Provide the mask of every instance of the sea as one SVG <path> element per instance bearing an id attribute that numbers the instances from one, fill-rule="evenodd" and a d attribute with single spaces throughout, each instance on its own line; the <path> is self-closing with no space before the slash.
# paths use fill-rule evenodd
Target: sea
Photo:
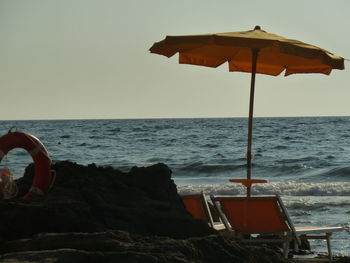
<path id="1" fill-rule="evenodd" d="M 53 161 L 69 160 L 84 165 L 94 163 L 100 166 L 111 166 L 126 172 L 135 166 L 149 166 L 156 163 L 164 163 L 172 169 L 172 178 L 176 184 L 179 192 L 183 194 L 203 191 L 208 195 L 245 195 L 245 189 L 240 185 L 229 182 L 229 178 L 244 179 L 246 174 L 247 118 L 201 118 L 199 119 L 110 119 L 88 120 L 50 120 L 0 121 L 0 134 L 5 134 L 13 127 L 38 137 L 48 150 Z M 253 162 L 252 179 L 267 179 L 269 183 L 253 185 L 252 195 L 280 195 L 286 206 L 295 225 L 333 226 L 341 225 L 349 228 L 350 222 L 350 117 L 289 117 L 287 118 L 255 118 L 253 133 Z M 33 161 L 30 156 L 24 149 L 13 149 L 1 162 L 1 167 L 10 167 L 16 179 L 23 176 L 25 167 Z M 350 256 L 350 231 L 345 231 L 333 233 L 332 240 L 333 253 Z M 326 251 L 325 241 L 316 240 L 311 242 L 312 249 L 317 253 Z"/>

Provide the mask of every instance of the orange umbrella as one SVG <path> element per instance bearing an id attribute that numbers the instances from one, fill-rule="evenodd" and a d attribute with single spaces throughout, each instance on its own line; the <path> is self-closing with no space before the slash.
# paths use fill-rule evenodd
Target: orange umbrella
<path id="1" fill-rule="evenodd" d="M 249 197 L 251 184 L 260 180 L 251 180 L 252 152 L 253 107 L 254 103 L 255 74 L 258 73 L 276 76 L 285 70 L 285 76 L 297 73 L 320 73 L 329 75 L 332 69 L 344 69 L 344 59 L 316 46 L 310 45 L 297 40 L 289 39 L 263 31 L 258 25 L 254 30 L 247 31 L 197 35 L 177 36 L 168 36 L 163 40 L 154 44 L 150 49 L 151 53 L 159 54 L 170 57 L 179 52 L 179 63 L 205 66 L 210 67 L 217 67 L 226 62 L 229 64 L 229 71 L 251 72 L 251 83 L 249 113 L 248 128 L 247 163 L 247 180 L 240 180 L 247 188 L 247 194 Z"/>

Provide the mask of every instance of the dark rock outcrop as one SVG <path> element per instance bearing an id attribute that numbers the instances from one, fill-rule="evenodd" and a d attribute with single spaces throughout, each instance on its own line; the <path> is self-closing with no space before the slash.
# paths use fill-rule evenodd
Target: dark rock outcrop
<path id="1" fill-rule="evenodd" d="M 217 235 L 179 240 L 163 237 L 149 237 L 134 235 L 121 231 L 110 231 L 106 232 L 84 233 L 41 234 L 37 235 L 30 239 L 24 239 L 6 242 L 0 247 L 0 253 L 6 251 L 6 253 L 0 255 L 0 262 L 43 262 L 71 263 L 82 262 L 86 263 L 93 262 L 129 262 L 152 263 L 201 263 L 208 262 L 232 263 L 236 262 L 243 263 L 261 263 L 286 262 L 279 254 L 263 246 L 257 247 L 241 247 L 231 239 Z"/>
<path id="2" fill-rule="evenodd" d="M 164 163 L 145 168 L 133 167 L 129 173 L 124 173 L 109 167 L 98 167 L 93 164 L 84 166 L 65 161 L 54 164 L 52 168 L 56 170 L 56 182 L 50 193 L 44 196 L 34 196 L 24 200 L 0 201 L 0 238 L 8 239 L 26 238 L 38 233 L 51 232 L 61 233 L 66 232 L 91 232 L 115 229 L 143 235 L 153 235 L 166 236 L 174 238 L 184 238 L 212 234 L 213 232 L 207 225 L 199 220 L 194 220 L 187 212 L 178 196 L 176 186 L 171 179 L 171 171 Z M 18 180 L 19 195 L 26 194 L 32 182 L 34 171 L 32 164 L 26 168 L 25 176 Z"/>

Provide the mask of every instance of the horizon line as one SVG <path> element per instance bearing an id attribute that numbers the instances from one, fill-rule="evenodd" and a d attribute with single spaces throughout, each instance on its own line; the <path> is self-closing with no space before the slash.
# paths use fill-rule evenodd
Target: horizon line
<path id="1" fill-rule="evenodd" d="M 122 118 L 69 118 L 65 119 L 61 118 L 45 119 L 0 119 L 0 121 L 64 121 L 73 120 L 71 121 L 77 120 L 75 121 L 84 120 L 151 120 L 184 119 L 248 119 L 248 116 L 237 116 L 233 117 L 231 116 L 229 117 L 142 117 L 126 118 L 128 117 Z M 315 116 L 309 115 L 303 115 L 299 116 L 257 116 L 253 118 L 255 119 L 270 118 L 320 118 L 341 117 L 350 117 L 350 115 L 324 115 L 320 116 L 320 115 Z"/>

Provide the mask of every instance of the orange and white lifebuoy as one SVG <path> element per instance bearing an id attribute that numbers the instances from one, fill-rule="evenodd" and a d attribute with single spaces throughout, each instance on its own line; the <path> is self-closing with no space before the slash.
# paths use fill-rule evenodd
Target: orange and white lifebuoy
<path id="1" fill-rule="evenodd" d="M 53 183 L 55 175 L 53 170 L 51 170 L 51 160 L 48 153 L 46 149 L 39 139 L 32 135 L 19 131 L 10 131 L 5 135 L 0 138 L 0 162 L 6 154 L 11 150 L 15 148 L 21 148 L 26 150 L 31 156 L 34 162 L 35 176 L 31 187 L 28 193 L 23 197 L 26 198 L 34 194 L 38 194 L 42 195 L 47 193 Z"/>

